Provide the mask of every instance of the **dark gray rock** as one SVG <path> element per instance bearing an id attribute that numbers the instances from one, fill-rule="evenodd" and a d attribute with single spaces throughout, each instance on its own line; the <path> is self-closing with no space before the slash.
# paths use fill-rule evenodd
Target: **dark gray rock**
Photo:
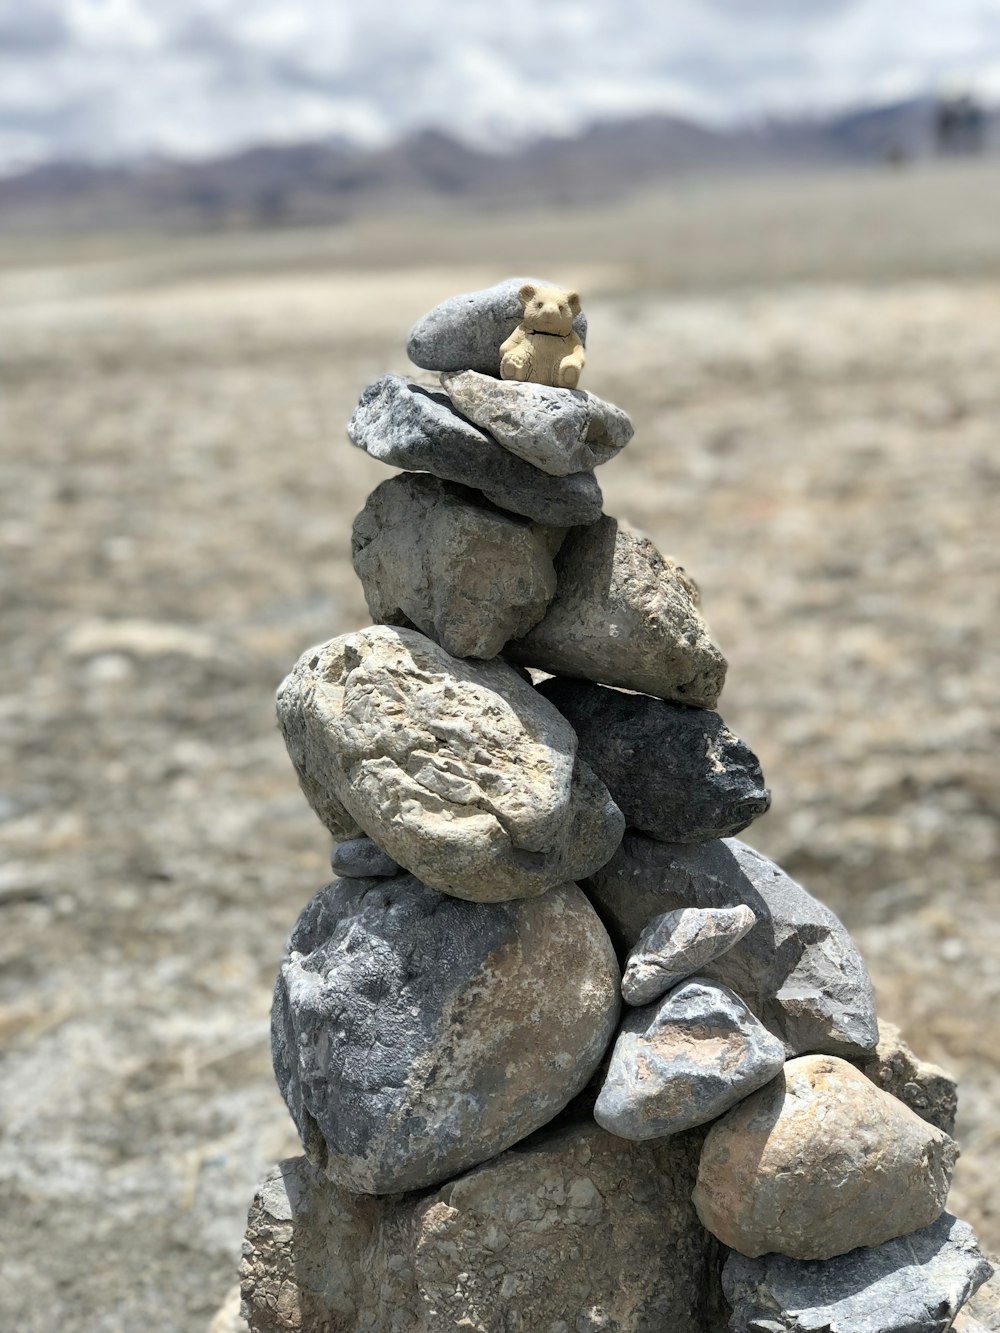
<path id="1" fill-rule="evenodd" d="M 332 849 L 330 860 L 334 875 L 347 878 L 393 877 L 404 870 L 370 838 L 363 836 L 342 842 Z"/>
<path id="2" fill-rule="evenodd" d="M 959 1309 L 994 1270 L 982 1254 L 968 1225 L 945 1212 L 936 1222 L 922 1230 L 871 1248 L 858 1248 L 836 1258 L 820 1261 L 799 1261 L 772 1253 L 753 1260 L 732 1252 L 723 1269 L 723 1288 L 733 1308 L 729 1326 L 733 1333 L 946 1333 Z"/>
<path id="3" fill-rule="evenodd" d="M 595 1120 L 605 1129 L 626 1139 L 639 1140 L 668 1136 L 713 1120 L 776 1076 L 784 1066 L 784 1044 L 764 1028 L 732 990 L 699 976 L 681 983 L 657 1004 L 626 1012 L 605 1080 L 594 1107 Z"/>
<path id="4" fill-rule="evenodd" d="M 757 757 L 726 725 L 716 712 L 669 703 L 646 695 L 625 693 L 585 681 L 554 678 L 543 682 L 538 688 L 570 722 L 579 737 L 579 753 L 603 780 L 631 827 L 656 839 L 671 842 L 695 842 L 730 836 L 740 832 L 769 808 L 770 798 Z"/>
<path id="5" fill-rule="evenodd" d="M 837 917 L 764 856 L 735 838 L 694 845 L 667 844 L 629 834 L 614 857 L 584 884 L 623 958 L 652 918 L 679 908 L 749 906 L 757 918 L 755 926 L 733 947 L 701 971 L 737 992 L 770 1031 L 784 1040 L 788 1054 L 816 1051 L 852 1056 L 871 1050 L 879 1039 L 871 981 L 859 953 Z"/>
<path id="6" fill-rule="evenodd" d="M 534 899 L 502 904 L 472 903 L 443 896 L 408 875 L 385 880 L 339 880 L 324 888 L 307 906 L 291 934 L 277 982 L 272 1013 L 272 1050 L 276 1079 L 310 1158 L 346 1189 L 375 1194 L 421 1189 L 458 1174 L 496 1154 L 551 1120 L 587 1083 L 608 1047 L 620 1012 L 620 977 L 611 943 L 593 909 L 576 885 L 564 885 Z"/>
<path id="7" fill-rule="evenodd" d="M 636 1006 L 648 1005 L 683 980 L 696 974 L 731 948 L 746 935 L 756 922 L 756 916 L 747 905 L 723 908 L 687 908 L 665 913 L 647 924 L 628 956 L 622 981 L 622 995 L 628 1004 Z"/>
<path id="8" fill-rule="evenodd" d="M 519 289 L 528 282 L 538 287 L 560 287 L 559 283 L 533 278 L 515 277 L 501 281 L 492 287 L 458 295 L 448 298 L 421 317 L 410 332 L 407 345 L 407 355 L 413 363 L 425 369 L 443 371 L 471 369 L 487 375 L 500 376 L 500 348 L 523 318 L 523 308 L 518 296 Z M 573 328 L 582 343 L 586 344 L 587 320 L 583 311 L 573 321 Z"/>

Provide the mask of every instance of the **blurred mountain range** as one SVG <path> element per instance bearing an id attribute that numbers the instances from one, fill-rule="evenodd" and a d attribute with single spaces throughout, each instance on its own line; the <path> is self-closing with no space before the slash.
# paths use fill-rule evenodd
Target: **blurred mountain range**
<path id="1" fill-rule="evenodd" d="M 574 137 L 541 139 L 503 155 L 479 149 L 435 131 L 427 131 L 374 151 L 339 140 L 253 148 L 228 156 L 194 162 L 156 159 L 125 165 L 103 166 L 57 161 L 0 180 L 0 231 L 8 233 L 124 229 L 215 229 L 232 227 L 331 224 L 354 216 L 432 200 L 459 201 L 495 208 L 605 201 L 686 175 L 786 170 L 868 164 L 901 164 L 928 156 L 940 148 L 940 107 L 930 98 L 920 98 L 828 118 L 772 121 L 753 127 L 714 130 L 682 118 L 660 115 L 596 124 Z M 983 113 L 979 147 L 990 152 L 998 140 L 998 112 Z"/>

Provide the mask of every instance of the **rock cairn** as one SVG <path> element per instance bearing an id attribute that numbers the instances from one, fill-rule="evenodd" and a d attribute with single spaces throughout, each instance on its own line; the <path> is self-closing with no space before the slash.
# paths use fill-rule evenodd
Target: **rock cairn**
<path id="1" fill-rule="evenodd" d="M 594 470 L 627 445 L 633 429 L 624 411 L 575 387 L 587 326 L 577 297 L 532 278 L 445 300 L 415 326 L 407 350 L 417 366 L 440 373 L 440 388 L 389 375 L 364 390 L 348 431 L 354 445 L 403 471 L 377 487 L 353 526 L 353 557 L 375 625 L 307 650 L 278 690 L 278 718 L 305 797 L 335 840 L 332 880 L 306 907 L 290 935 L 275 990 L 272 1030 L 275 1075 L 306 1150 L 268 1175 L 252 1204 L 242 1269 L 243 1311 L 253 1332 L 350 1333 L 611 1333 L 941 1333 L 991 1272 L 967 1226 L 944 1212 L 953 1164 L 954 1084 L 878 1026 L 869 974 L 841 922 L 772 862 L 734 837 L 770 805 L 758 760 L 715 711 L 727 667 L 703 620 L 693 579 L 647 540 L 605 514 Z"/>

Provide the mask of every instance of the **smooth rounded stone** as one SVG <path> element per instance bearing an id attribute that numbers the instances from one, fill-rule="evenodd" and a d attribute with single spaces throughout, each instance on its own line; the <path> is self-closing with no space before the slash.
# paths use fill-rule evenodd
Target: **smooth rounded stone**
<path id="1" fill-rule="evenodd" d="M 407 355 L 412 362 L 424 369 L 440 371 L 472 370 L 493 376 L 500 375 L 500 347 L 523 320 L 523 307 L 518 295 L 522 286 L 529 283 L 540 288 L 558 288 L 559 284 L 535 278 L 514 277 L 504 280 L 491 287 L 450 297 L 422 316 L 411 330 L 407 344 Z M 573 329 L 582 342 L 586 344 L 587 320 L 583 311 L 573 320 Z"/>
<path id="2" fill-rule="evenodd" d="M 783 1042 L 766 1031 L 732 990 L 698 976 L 680 984 L 657 1004 L 626 1012 L 612 1056 L 607 1076 L 594 1107 L 595 1120 L 606 1130 L 627 1139 L 642 1140 L 672 1135 L 715 1119 L 776 1076 L 783 1067 L 785 1056 Z"/>
<path id="3" fill-rule="evenodd" d="M 368 837 L 364 836 L 339 843 L 331 853 L 330 861 L 333 872 L 340 877 L 353 878 L 390 877 L 402 873 L 402 868 Z"/>
<path id="4" fill-rule="evenodd" d="M 416 628 L 457 657 L 494 658 L 509 638 L 525 632 L 541 619 L 557 588 L 552 560 L 566 530 L 549 528 L 496 509 L 477 492 L 426 474 L 407 473 L 384 482 L 371 494 L 353 526 L 353 559 L 373 621 Z"/>
<path id="5" fill-rule="evenodd" d="M 503 653 L 513 661 L 559 675 L 580 677 L 704 708 L 713 708 L 723 687 L 727 661 L 710 638 L 706 624 L 698 612 L 696 589 L 684 571 L 660 554 L 648 540 L 621 529 L 615 519 L 605 516 L 568 534 L 556 558 L 557 592 L 543 619 L 528 634 L 508 644 Z"/>
<path id="6" fill-rule="evenodd" d="M 554 678 L 543 681 L 538 688 L 572 724 L 578 736 L 579 752 L 604 781 L 631 828 L 661 840 L 671 842 L 696 842 L 737 834 L 770 808 L 770 797 L 757 756 L 728 728 L 717 712 L 670 703 L 642 694 L 629 694 L 585 681 Z"/>
<path id="7" fill-rule="evenodd" d="M 880 1020 L 878 1043 L 874 1051 L 859 1062 L 860 1069 L 871 1081 L 903 1102 L 922 1118 L 950 1135 L 954 1132 L 958 1102 L 958 1089 L 955 1081 L 941 1066 L 919 1059 L 905 1041 L 898 1027 Z"/>
<path id="8" fill-rule="evenodd" d="M 505 449 L 550 475 L 559 477 L 595 468 L 615 457 L 635 434 L 631 420 L 622 409 L 584 391 L 513 380 L 501 380 L 469 370 L 443 374 L 440 380 L 455 409 L 489 434 Z"/>
<path id="9" fill-rule="evenodd" d="M 241 1268 L 244 1309 L 253 1333 L 442 1333 L 451 1330 L 521 1333 L 661 1333 L 718 1333 L 724 1326 L 716 1244 L 700 1225 L 690 1202 L 700 1138 L 693 1134 L 636 1145 L 606 1134 L 592 1122 L 541 1133 L 474 1170 L 424 1195 L 377 1199 L 348 1193 L 324 1178 L 301 1157 L 281 1162 L 261 1184 L 250 1210 Z"/>
<path id="10" fill-rule="evenodd" d="M 693 845 L 668 844 L 630 833 L 613 858 L 584 884 L 623 959 L 653 918 L 682 908 L 750 907 L 758 920 L 751 930 L 729 950 L 698 970 L 734 990 L 768 1029 L 784 1041 L 788 1054 L 816 1051 L 852 1056 L 864 1055 L 876 1045 L 878 1032 L 873 989 L 865 964 L 840 920 L 765 856 L 734 838 Z"/>
<path id="11" fill-rule="evenodd" d="M 365 388 L 347 429 L 351 442 L 379 461 L 408 471 L 425 472 L 478 490 L 499 507 L 547 524 L 562 527 L 593 522 L 601 514 L 603 497 L 593 471 L 581 471 L 566 477 L 552 477 L 509 452 L 485 433 L 455 413 L 447 396 L 412 383 L 391 373 Z"/>
<path id="12" fill-rule="evenodd" d="M 309 1156 L 344 1188 L 377 1195 L 426 1188 L 497 1154 L 548 1122 L 587 1084 L 611 1041 L 620 1010 L 619 973 L 613 948 L 596 914 L 576 885 L 565 884 L 538 898 L 503 904 L 470 903 L 443 896 L 409 875 L 387 880 L 336 880 L 306 906 L 290 937 L 276 985 L 272 1015 L 272 1052 L 276 1079 Z"/>
<path id="13" fill-rule="evenodd" d="M 827 1055 L 808 1055 L 787 1062 L 783 1074 L 739 1104 L 708 1130 L 693 1199 L 704 1226 L 726 1245 L 751 1258 L 773 1252 L 797 1259 L 828 1259 L 861 1246 L 871 1247 L 931 1225 L 943 1211 L 958 1150 L 954 1141 L 872 1083 L 848 1062 Z"/>
<path id="14" fill-rule="evenodd" d="M 336 638 L 305 653 L 278 690 L 278 718 L 303 791 L 319 818 L 330 827 L 343 809 L 393 859 L 425 883 L 447 894 L 479 901 L 498 901 L 540 894 L 557 884 L 580 879 L 606 862 L 620 841 L 625 822 L 603 785 L 576 755 L 576 737 L 566 721 L 507 663 L 455 659 L 416 631 L 377 626 Z"/>
<path id="15" fill-rule="evenodd" d="M 964 1304 L 994 1271 L 980 1250 L 969 1225 L 945 1212 L 935 1223 L 903 1238 L 894 1239 L 872 1248 L 858 1248 L 833 1259 L 806 1262 L 775 1254 L 750 1259 L 737 1253 L 730 1254 L 723 1270 L 723 1289 L 733 1309 L 730 1324 L 731 1333 L 883 1333 L 945 1333 Z"/>
<path id="16" fill-rule="evenodd" d="M 751 908 L 743 904 L 733 907 L 709 908 L 685 908 L 662 914 L 648 923 L 628 956 L 622 979 L 622 995 L 628 1004 L 638 1006 L 648 1005 L 683 980 L 693 975 L 726 952 L 749 932 L 756 923 L 756 917 Z"/>

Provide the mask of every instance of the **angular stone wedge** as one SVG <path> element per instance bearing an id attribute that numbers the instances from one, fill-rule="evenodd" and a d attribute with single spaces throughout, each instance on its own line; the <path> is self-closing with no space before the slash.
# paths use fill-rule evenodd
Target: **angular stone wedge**
<path id="1" fill-rule="evenodd" d="M 959 1310 L 994 1271 L 980 1250 L 969 1225 L 945 1212 L 935 1223 L 904 1238 L 891 1240 L 873 1248 L 858 1248 L 836 1258 L 823 1261 L 800 1261 L 773 1254 L 751 1260 L 734 1252 L 728 1257 L 723 1272 L 723 1288 L 733 1310 L 729 1326 L 733 1333 L 903 1333 L 946 1333 Z"/>
<path id="2" fill-rule="evenodd" d="M 525 636 L 508 644 L 503 652 L 510 660 L 549 672 L 615 685 L 703 708 L 713 708 L 723 687 L 727 661 L 709 637 L 708 629 L 697 608 L 697 592 L 681 568 L 660 555 L 649 541 L 621 529 L 613 518 L 605 516 L 568 534 L 556 559 L 557 593 L 544 618 Z"/>
<path id="3" fill-rule="evenodd" d="M 457 411 L 487 432 L 508 451 L 550 475 L 559 477 L 595 468 L 615 457 L 631 438 L 635 430 L 625 411 L 587 392 L 511 380 L 500 380 L 470 370 L 442 375 L 442 384 Z"/>
<path id="4" fill-rule="evenodd" d="M 392 879 L 339 880 L 323 889 L 304 910 L 290 938 L 277 982 L 272 1013 L 272 1051 L 276 1079 L 308 1153 L 335 1181 L 350 1190 L 378 1194 L 425 1188 L 487 1160 L 548 1122 L 585 1086 L 607 1049 L 620 1012 L 619 973 L 613 948 L 595 912 L 576 885 L 563 885 L 537 898 L 502 904 L 471 903 L 444 896 L 406 875 Z"/>
<path id="5" fill-rule="evenodd" d="M 560 287 L 559 283 L 534 278 L 514 277 L 502 281 L 491 287 L 450 297 L 422 316 L 410 331 L 406 353 L 413 363 L 425 369 L 443 371 L 470 369 L 487 375 L 500 376 L 500 348 L 521 321 L 524 311 L 518 297 L 519 290 L 526 282 L 538 287 Z M 587 320 L 582 310 L 573 323 L 573 329 L 582 342 L 586 344 Z"/>
<path id="6" fill-rule="evenodd" d="M 340 637 L 306 652 L 280 687 L 277 701 L 279 721 L 304 793 L 318 816 L 336 834 L 345 812 L 395 861 L 441 892 L 480 901 L 498 901 L 535 895 L 593 872 L 611 856 L 621 838 L 625 822 L 603 785 L 576 755 L 576 738 L 568 723 L 507 663 L 455 659 L 416 631 L 378 626 Z"/>
<path id="7" fill-rule="evenodd" d="M 494 658 L 512 635 L 524 633 L 541 619 L 557 589 L 552 559 L 566 530 L 549 528 L 494 508 L 480 493 L 429 475 L 407 473 L 384 482 L 369 497 L 353 528 L 353 562 L 375 622 L 416 627 L 456 657 Z"/>
<path id="8" fill-rule="evenodd" d="M 957 1154 L 955 1142 L 876 1086 L 850 1064 L 833 1056 L 811 1055 L 789 1061 L 780 1076 L 736 1106 L 708 1130 L 693 1199 L 703 1224 L 723 1243 L 752 1259 L 772 1252 L 798 1259 L 828 1259 L 862 1246 L 873 1247 L 931 1225 L 943 1211 Z"/>
<path id="9" fill-rule="evenodd" d="M 330 860 L 332 869 L 335 875 L 352 878 L 391 877 L 403 872 L 401 867 L 368 837 L 363 836 L 342 842 L 332 850 Z"/>
<path id="10" fill-rule="evenodd" d="M 642 1140 L 668 1136 L 711 1121 L 772 1079 L 783 1069 L 784 1045 L 757 1021 L 736 994 L 726 987 L 702 978 L 693 978 L 677 986 L 657 1004 L 627 1012 L 612 1055 L 608 1073 L 594 1108 L 595 1119 L 606 1130 L 627 1139 Z"/>
<path id="11" fill-rule="evenodd" d="M 856 1057 L 871 1050 L 879 1039 L 873 991 L 863 960 L 837 917 L 763 855 L 734 838 L 693 845 L 668 844 L 629 834 L 612 860 L 584 884 L 623 958 L 653 918 L 677 909 L 749 906 L 758 920 L 751 930 L 729 950 L 698 970 L 734 990 L 771 1032 L 783 1039 L 789 1055 L 812 1050 Z"/>
<path id="12" fill-rule="evenodd" d="M 622 982 L 622 995 L 628 1004 L 636 1006 L 647 1005 L 724 954 L 749 932 L 756 922 L 756 916 L 747 905 L 725 908 L 684 908 L 656 917 L 646 926 L 628 956 Z"/>
<path id="13" fill-rule="evenodd" d="M 499 507 L 555 527 L 592 523 L 602 513 L 602 494 L 592 471 L 577 472 L 568 477 L 554 478 L 513 455 L 476 427 L 455 414 L 446 395 L 424 389 L 390 373 L 365 389 L 347 429 L 351 442 L 380 461 L 405 470 L 424 472 L 477 489 Z"/>
<path id="14" fill-rule="evenodd" d="M 768 810 L 771 801 L 757 757 L 713 711 L 670 703 L 642 694 L 629 694 L 584 681 L 554 678 L 543 681 L 538 688 L 572 724 L 579 740 L 579 752 L 605 782 L 630 827 L 661 841 L 694 842 L 735 835 Z"/>

